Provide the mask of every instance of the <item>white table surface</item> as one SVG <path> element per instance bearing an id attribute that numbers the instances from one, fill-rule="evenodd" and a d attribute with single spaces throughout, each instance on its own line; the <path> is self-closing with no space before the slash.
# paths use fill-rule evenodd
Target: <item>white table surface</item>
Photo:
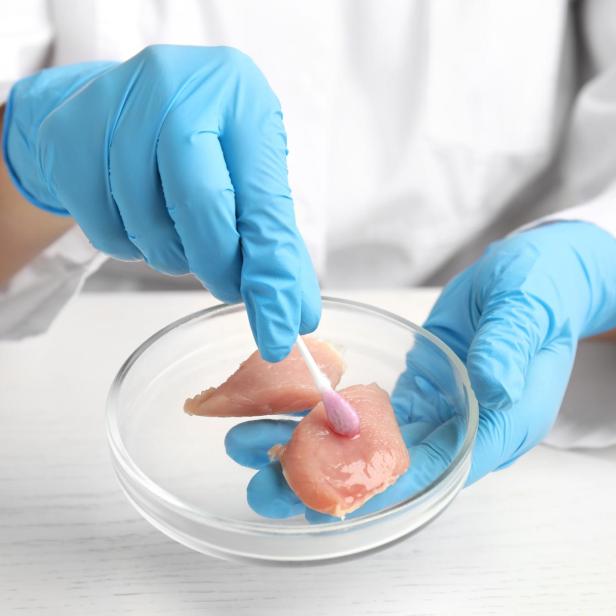
<path id="1" fill-rule="evenodd" d="M 124 498 L 113 475 L 104 435 L 104 403 L 108 386 L 122 361 L 143 339 L 168 322 L 212 302 L 204 293 L 85 295 L 73 302 L 45 337 L 0 345 L 1 390 L 0 402 L 0 614 L 90 615 L 94 614 L 177 615 L 261 615 L 330 614 L 343 615 L 530 614 L 616 615 L 616 450 L 566 452 L 540 446 L 507 471 L 490 476 L 463 492 L 442 516 L 417 535 L 386 551 L 344 564 L 290 570 L 243 565 L 208 558 L 172 542 L 141 519 Z M 436 294 L 431 290 L 346 294 L 397 311 L 418 322 L 424 317 Z"/>

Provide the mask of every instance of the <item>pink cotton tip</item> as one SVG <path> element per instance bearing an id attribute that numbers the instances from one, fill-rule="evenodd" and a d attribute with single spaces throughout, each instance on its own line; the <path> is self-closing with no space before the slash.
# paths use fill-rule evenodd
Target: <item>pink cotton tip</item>
<path id="1" fill-rule="evenodd" d="M 342 436 L 349 437 L 353 437 L 359 434 L 360 430 L 360 421 L 359 416 L 356 411 L 349 402 L 334 390 L 330 389 L 322 392 L 322 399 L 326 413 L 328 422 L 333 431 Z"/>

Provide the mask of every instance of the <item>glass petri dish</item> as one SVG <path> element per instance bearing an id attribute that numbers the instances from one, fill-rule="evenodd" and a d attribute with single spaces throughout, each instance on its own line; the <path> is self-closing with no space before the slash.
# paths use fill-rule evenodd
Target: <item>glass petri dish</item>
<path id="1" fill-rule="evenodd" d="M 410 447 L 414 487 L 389 506 L 367 514 L 319 524 L 309 523 L 301 516 L 280 520 L 264 518 L 252 511 L 246 502 L 246 486 L 255 471 L 235 464 L 225 453 L 224 438 L 229 429 L 246 418 L 210 418 L 189 416 L 182 411 L 184 399 L 201 390 L 222 383 L 255 348 L 244 305 L 221 305 L 186 316 L 157 332 L 132 353 L 118 372 L 109 392 L 106 417 L 107 433 L 114 470 L 127 497 L 140 514 L 160 531 L 189 548 L 217 557 L 268 564 L 311 564 L 355 557 L 384 547 L 415 533 L 443 511 L 462 487 L 470 469 L 470 456 L 478 421 L 478 408 L 464 365 L 444 343 L 417 325 L 381 309 L 356 302 L 325 297 L 322 316 L 316 335 L 334 344 L 342 352 L 347 368 L 339 386 L 376 382 L 387 391 L 406 422 L 423 428 L 449 430 L 449 437 L 435 447 L 422 448 L 421 438 Z M 439 464 L 430 463 L 435 455 Z"/>

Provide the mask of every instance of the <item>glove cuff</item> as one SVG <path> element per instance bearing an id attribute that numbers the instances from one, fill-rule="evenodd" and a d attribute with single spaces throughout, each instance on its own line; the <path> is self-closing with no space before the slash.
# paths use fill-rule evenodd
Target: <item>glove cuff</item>
<path id="1" fill-rule="evenodd" d="M 59 215 L 69 215 L 69 213 L 59 202 L 52 187 L 45 176 L 43 168 L 39 136 L 41 126 L 47 117 L 70 96 L 87 85 L 90 81 L 116 64 L 111 62 L 91 62 L 62 67 L 47 69 L 16 82 L 9 93 L 4 115 L 2 137 L 2 152 L 8 173 L 15 186 L 22 196 L 31 203 L 44 210 Z"/>

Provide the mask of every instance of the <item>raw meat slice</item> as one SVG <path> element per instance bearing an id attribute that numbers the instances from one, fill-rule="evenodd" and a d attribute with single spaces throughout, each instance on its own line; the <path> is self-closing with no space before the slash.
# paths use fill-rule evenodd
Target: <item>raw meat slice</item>
<path id="1" fill-rule="evenodd" d="M 306 506 L 325 514 L 342 517 L 358 508 L 374 495 L 383 491 L 395 482 L 409 467 L 410 458 L 399 428 L 387 393 L 376 384 L 351 386 L 338 392 L 351 403 L 360 416 L 360 434 L 351 439 L 337 435 L 329 428 L 322 403 L 318 404 L 299 424 L 287 445 L 276 445 L 270 451 L 271 459 L 280 459 L 285 477 L 289 485 Z"/>
<path id="2" fill-rule="evenodd" d="M 269 363 L 262 359 L 257 351 L 252 354 L 225 383 L 215 388 L 210 388 L 187 400 L 184 405 L 184 409 L 188 414 L 220 417 L 229 416 L 251 416 L 300 411 L 313 408 L 320 401 L 320 395 L 298 350 L 295 346 L 289 356 L 279 363 Z M 311 337 L 304 337 L 305 342 L 320 368 L 328 376 L 334 388 L 338 383 L 344 370 L 344 364 L 340 355 L 332 345 L 324 341 Z"/>

